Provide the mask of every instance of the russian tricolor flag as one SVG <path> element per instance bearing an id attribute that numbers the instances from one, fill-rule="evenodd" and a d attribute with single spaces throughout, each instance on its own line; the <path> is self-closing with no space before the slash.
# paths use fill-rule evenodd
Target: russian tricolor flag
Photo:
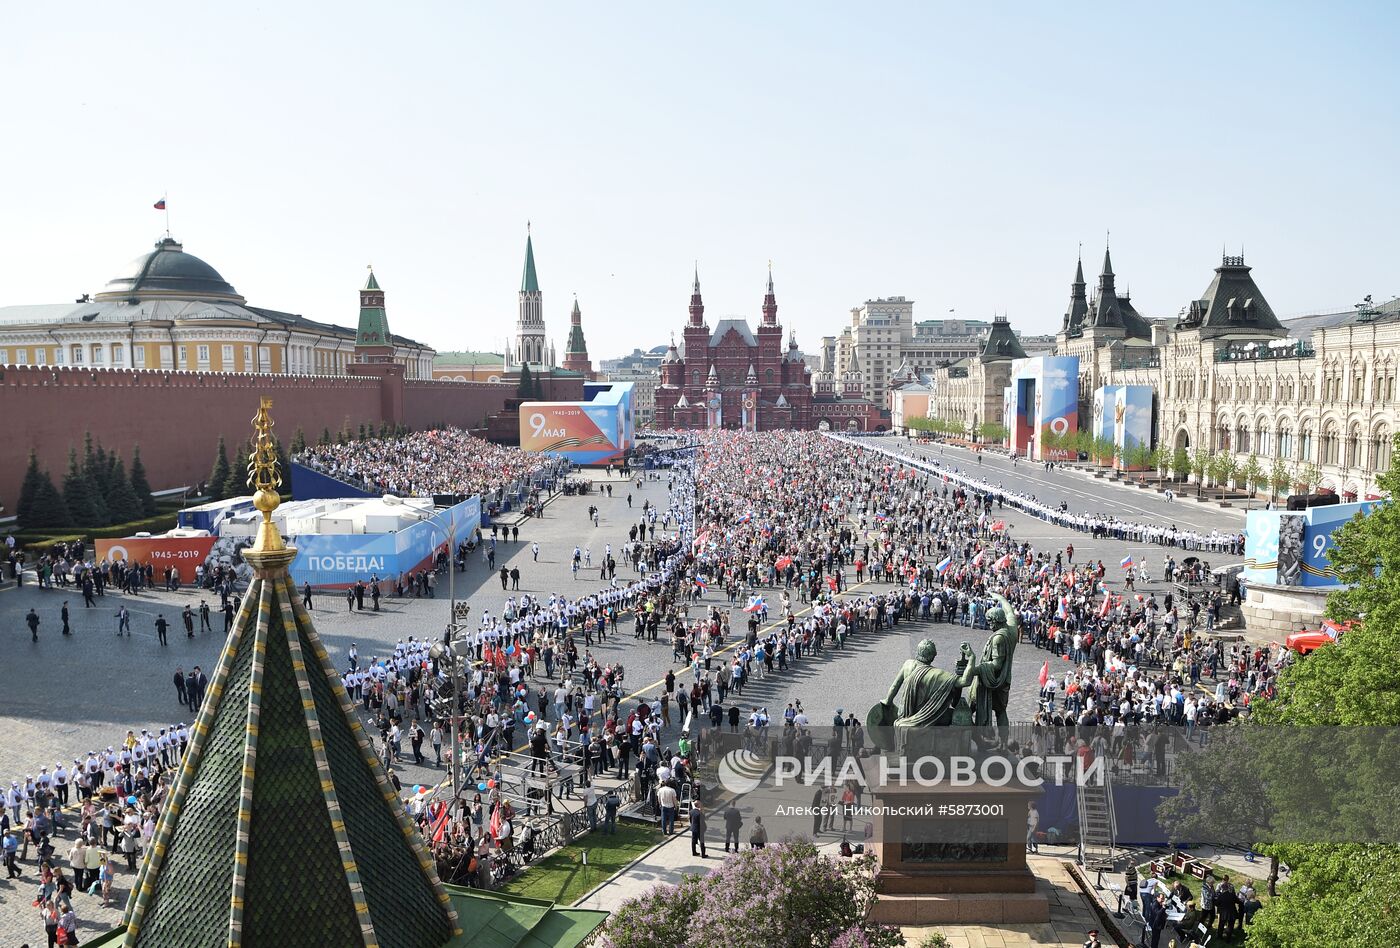
<path id="1" fill-rule="evenodd" d="M 706 581 L 701 578 L 697 577 L 695 580 L 695 585 L 703 591 L 709 589 Z"/>
<path id="2" fill-rule="evenodd" d="M 993 564 L 993 568 L 997 570 L 1005 570 L 1011 567 L 1013 559 L 1012 554 L 1008 553 L 1002 556 Z"/>
<path id="3" fill-rule="evenodd" d="M 978 552 L 971 561 L 971 566 L 980 566 L 985 557 L 985 550 L 979 550 Z"/>
<path id="4" fill-rule="evenodd" d="M 934 567 L 939 575 L 943 575 L 951 568 L 951 556 L 945 558 Z"/>
<path id="5" fill-rule="evenodd" d="M 1134 561 L 1130 553 L 1120 561 L 1120 567 L 1127 568 L 1134 565 Z"/>
<path id="6" fill-rule="evenodd" d="M 154 209 L 162 210 L 166 209 L 166 198 L 162 198 L 153 204 Z"/>
<path id="7" fill-rule="evenodd" d="M 1039 576 L 1043 576 L 1048 573 L 1051 569 L 1051 564 L 1047 562 L 1041 566 L 1036 575 Z"/>

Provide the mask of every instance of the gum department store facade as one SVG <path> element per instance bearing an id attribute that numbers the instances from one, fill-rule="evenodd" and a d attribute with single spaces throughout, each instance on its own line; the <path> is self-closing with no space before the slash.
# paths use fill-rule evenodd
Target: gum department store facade
<path id="1" fill-rule="evenodd" d="M 1203 449 L 1234 454 L 1241 465 L 1253 453 L 1267 472 L 1277 460 L 1296 475 L 1316 464 L 1317 487 L 1355 501 L 1377 496 L 1376 478 L 1392 464 L 1392 438 L 1399 429 L 1396 377 L 1400 370 L 1400 300 L 1340 313 L 1320 314 L 1280 322 L 1241 256 L 1224 256 L 1201 297 L 1187 302 L 1176 318 L 1149 320 L 1137 313 L 1127 295 L 1118 293 L 1108 251 L 1094 293 L 1088 293 L 1081 262 L 1071 286 L 1070 302 L 1057 337 L 1056 355 L 1079 357 L 1080 429 L 1085 430 L 1094 390 L 1105 385 L 1146 385 L 1154 390 L 1154 445 L 1166 451 Z M 978 357 L 938 369 L 928 415 L 958 421 L 973 428 L 986 421 L 1002 424 L 1002 391 L 1018 352 L 985 347 Z"/>

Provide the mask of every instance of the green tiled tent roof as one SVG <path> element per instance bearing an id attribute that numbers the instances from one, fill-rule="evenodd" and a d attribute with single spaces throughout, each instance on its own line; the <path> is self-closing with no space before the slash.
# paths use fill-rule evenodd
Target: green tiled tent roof
<path id="1" fill-rule="evenodd" d="M 217 668 L 180 771 L 122 920 L 124 948 L 201 948 L 298 944 L 392 948 L 437 948 L 460 934 L 452 903 L 354 713 L 351 704 L 286 571 L 295 550 L 244 554 L 257 573 Z"/>

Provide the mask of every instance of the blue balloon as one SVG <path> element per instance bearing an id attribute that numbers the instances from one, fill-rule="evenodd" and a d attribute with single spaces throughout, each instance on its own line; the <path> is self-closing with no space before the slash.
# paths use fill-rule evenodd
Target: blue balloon
<path id="1" fill-rule="evenodd" d="M 135 805 L 139 802 L 135 796 L 129 796 L 127 799 L 127 803 L 130 805 Z"/>
<path id="2" fill-rule="evenodd" d="M 487 791 L 487 784 L 484 782 L 478 782 L 478 791 L 483 792 Z"/>

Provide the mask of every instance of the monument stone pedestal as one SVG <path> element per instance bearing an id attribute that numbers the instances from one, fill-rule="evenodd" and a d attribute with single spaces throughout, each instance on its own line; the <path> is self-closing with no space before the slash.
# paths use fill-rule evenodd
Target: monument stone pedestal
<path id="1" fill-rule="evenodd" d="M 875 807 L 873 849 L 879 860 L 877 887 L 879 897 L 870 919 L 895 926 L 949 923 L 1033 923 L 1049 921 L 1049 900 L 1027 865 L 1025 847 L 1028 804 L 1041 794 L 1038 789 L 1015 786 L 997 787 L 980 783 L 970 786 L 891 784 L 882 787 L 872 781 Z"/>

